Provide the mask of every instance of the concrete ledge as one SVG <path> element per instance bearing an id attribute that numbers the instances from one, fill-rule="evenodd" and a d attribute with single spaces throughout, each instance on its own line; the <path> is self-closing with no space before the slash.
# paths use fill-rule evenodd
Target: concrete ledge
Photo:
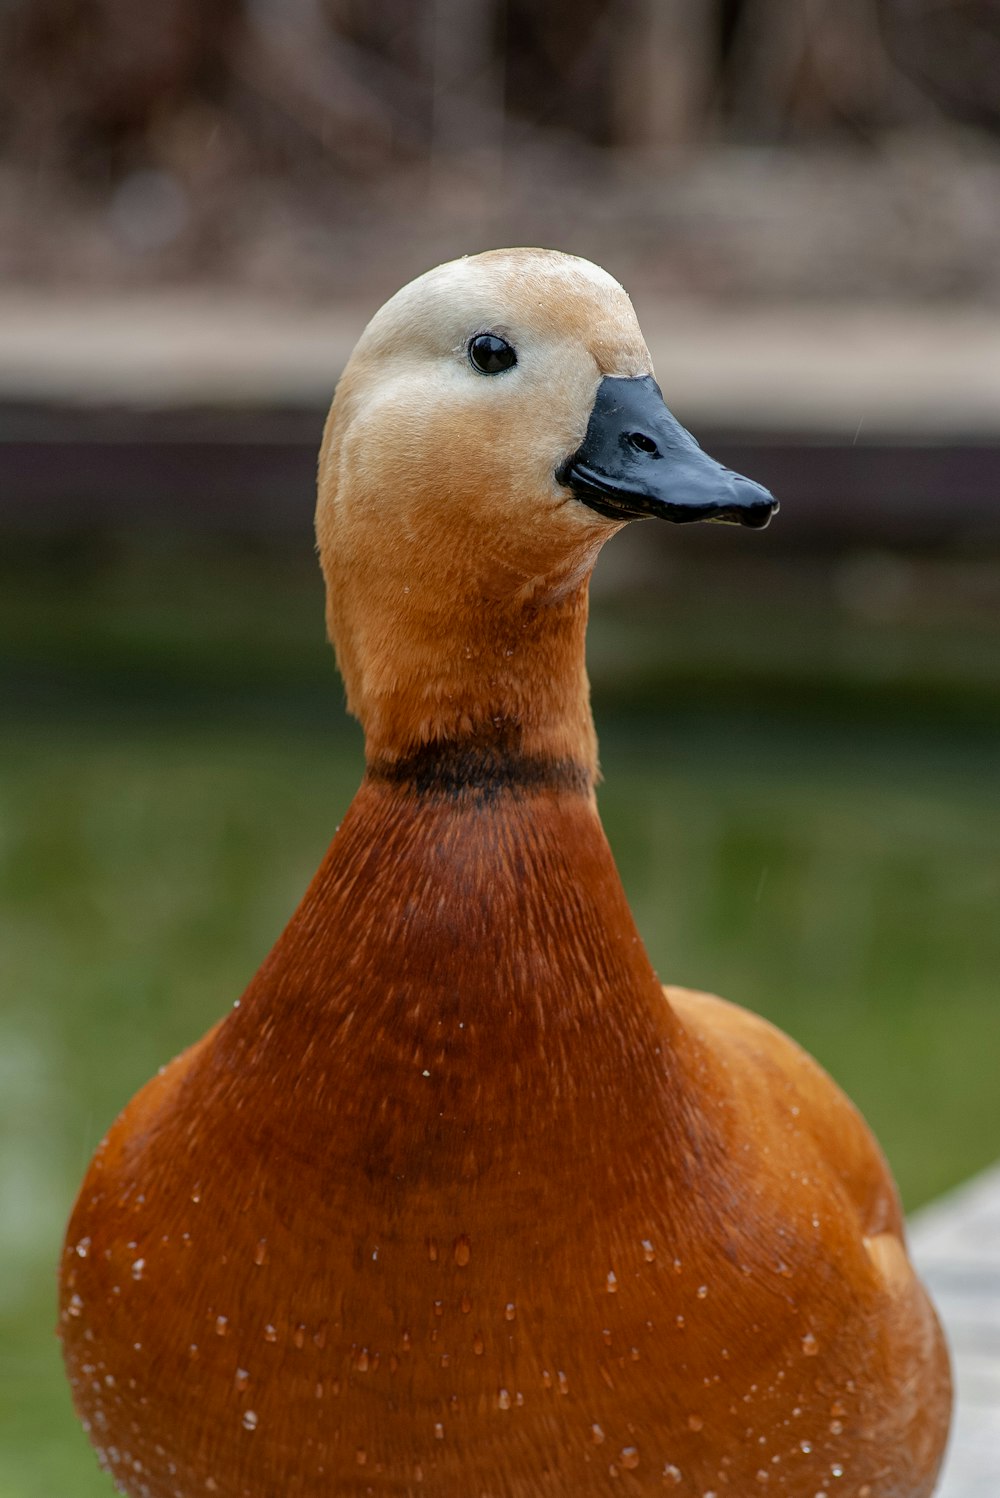
<path id="1" fill-rule="evenodd" d="M 759 427 L 824 436 L 841 443 L 875 432 L 930 441 L 966 436 L 1000 437 L 1000 319 L 990 310 L 916 306 L 790 305 L 738 309 L 715 304 L 640 302 L 637 307 L 667 400 L 687 422 L 736 431 Z M 202 290 L 89 297 L 10 290 L 0 295 L 0 400 L 113 405 L 323 405 L 375 304 L 350 303 L 295 307 Z"/>
<path id="2" fill-rule="evenodd" d="M 996 1498 L 1000 1488 L 1000 1164 L 917 1215 L 910 1225 L 910 1244 L 913 1257 L 934 1298 L 951 1344 L 957 1393 L 956 1416 L 943 1478 L 935 1498 Z"/>

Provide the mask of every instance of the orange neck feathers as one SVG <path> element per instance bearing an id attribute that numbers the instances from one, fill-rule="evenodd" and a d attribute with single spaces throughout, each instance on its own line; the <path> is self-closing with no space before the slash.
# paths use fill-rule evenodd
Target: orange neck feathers
<path id="1" fill-rule="evenodd" d="M 438 761 L 446 778 L 476 782 L 486 778 L 568 784 L 589 793 L 596 777 L 597 751 L 585 664 L 587 602 L 586 581 L 563 595 L 534 597 L 502 605 L 491 601 L 463 611 L 451 599 L 443 610 L 406 615 L 397 621 L 395 664 L 391 678 L 364 692 L 362 714 L 370 775 L 406 780 L 411 774 L 424 784 Z M 432 673 L 420 669 L 423 659 L 432 651 L 439 667 Z"/>
<path id="2" fill-rule="evenodd" d="M 596 777 L 597 754 L 585 662 L 589 577 L 601 545 L 612 527 L 539 550 L 537 539 L 504 533 L 505 518 L 499 514 L 492 534 L 458 518 L 445 539 L 437 535 L 436 497 L 417 488 L 400 499 L 380 493 L 368 502 L 382 510 L 381 523 L 372 526 L 367 509 L 333 517 L 321 508 L 317 525 L 328 592 L 327 623 L 347 689 L 348 705 L 364 726 L 369 767 L 381 771 L 430 747 L 479 750 L 490 757 L 513 755 L 560 764 L 590 786 Z"/>

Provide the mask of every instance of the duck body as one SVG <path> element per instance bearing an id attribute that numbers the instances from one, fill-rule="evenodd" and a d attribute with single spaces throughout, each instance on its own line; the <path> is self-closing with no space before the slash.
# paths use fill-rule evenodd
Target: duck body
<path id="1" fill-rule="evenodd" d="M 459 583 L 443 594 L 436 571 L 467 567 L 466 542 L 419 553 L 399 587 L 405 629 L 340 616 L 364 581 L 364 556 L 319 534 L 329 577 L 346 549 L 351 574 L 331 588 L 332 624 L 345 676 L 368 733 L 368 772 L 315 880 L 237 1008 L 137 1094 L 100 1145 L 70 1219 L 63 1262 L 61 1332 L 75 1400 L 105 1465 L 132 1498 L 271 1498 L 374 1494 L 558 1498 L 609 1491 L 924 1498 L 932 1491 L 951 1404 L 947 1359 L 934 1313 L 906 1259 L 898 1199 L 884 1160 L 859 1114 L 818 1066 L 766 1022 L 710 996 L 660 987 L 637 933 L 598 816 L 582 654 L 594 524 L 567 510 L 573 545 L 529 543 L 543 570 L 519 582 L 516 556 L 488 556 L 475 584 L 474 628 Z M 413 658 L 378 676 L 364 654 L 431 656 L 438 636 L 433 690 Z M 351 429 L 335 416 L 325 450 L 328 476 L 344 465 Z"/>

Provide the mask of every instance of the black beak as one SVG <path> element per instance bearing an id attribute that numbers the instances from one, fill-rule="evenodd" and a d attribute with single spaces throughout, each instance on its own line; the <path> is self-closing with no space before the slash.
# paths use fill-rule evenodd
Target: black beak
<path id="1" fill-rule="evenodd" d="M 557 471 L 557 480 L 570 488 L 576 497 L 602 515 L 614 520 L 657 517 L 680 523 L 702 520 L 726 521 L 756 528 L 765 527 L 780 506 L 767 489 L 725 468 L 709 457 L 670 412 L 652 375 L 635 378 L 602 378 L 582 445 Z"/>

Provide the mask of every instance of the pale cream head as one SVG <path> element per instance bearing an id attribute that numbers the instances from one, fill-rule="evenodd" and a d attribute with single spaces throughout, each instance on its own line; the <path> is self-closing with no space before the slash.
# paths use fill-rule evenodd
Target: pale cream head
<path id="1" fill-rule="evenodd" d="M 649 375 L 652 364 L 627 294 L 608 273 L 586 261 L 551 250 L 500 250 L 439 266 L 402 289 L 375 315 L 359 341 L 336 391 L 320 457 L 316 536 L 328 591 L 328 625 L 348 691 L 349 705 L 365 726 L 370 751 L 399 756 L 435 737 L 460 733 L 498 716 L 519 722 L 528 739 L 554 705 L 544 701 L 545 625 L 556 625 L 573 601 L 574 614 L 600 546 L 618 527 L 581 503 L 556 479 L 556 471 L 581 443 L 602 377 Z M 483 332 L 499 334 L 516 349 L 517 365 L 497 375 L 482 375 L 469 360 L 469 340 Z M 530 638 L 537 665 L 526 680 L 523 652 Z M 586 732 L 579 722 L 565 728 L 570 737 Z"/>

